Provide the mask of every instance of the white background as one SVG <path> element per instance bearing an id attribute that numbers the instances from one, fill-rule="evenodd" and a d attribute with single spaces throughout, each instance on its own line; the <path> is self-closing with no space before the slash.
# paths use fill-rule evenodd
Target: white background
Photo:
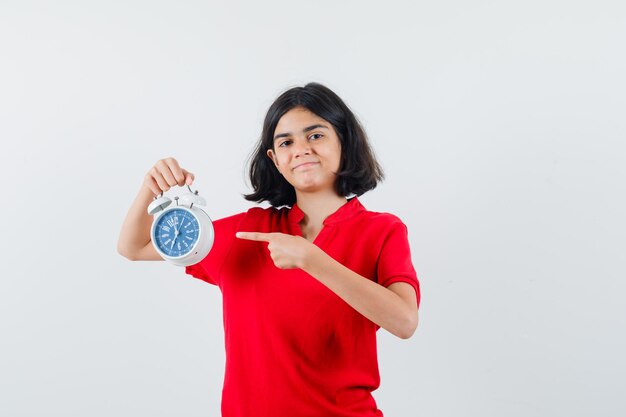
<path id="1" fill-rule="evenodd" d="M 410 340 L 401 340 L 381 329 L 378 334 L 382 385 L 373 395 L 386 416 L 626 416 L 623 392 L 626 373 L 625 340 L 626 160 L 626 8 L 621 1 L 386 1 L 72 1 L 0 1 L 0 128 L 3 195 L 0 249 L 0 414 L 4 416 L 219 416 L 224 357 L 220 291 L 183 273 L 182 269 L 160 262 L 130 262 L 115 252 L 120 227 L 148 169 L 160 158 L 172 156 L 196 175 L 195 187 L 208 198 L 213 219 L 247 210 L 246 160 L 259 136 L 265 111 L 282 90 L 311 81 L 323 82 L 341 96 L 363 122 L 388 179 L 360 200 L 369 210 L 393 212 L 405 221 L 423 294 L 418 331 Z"/>

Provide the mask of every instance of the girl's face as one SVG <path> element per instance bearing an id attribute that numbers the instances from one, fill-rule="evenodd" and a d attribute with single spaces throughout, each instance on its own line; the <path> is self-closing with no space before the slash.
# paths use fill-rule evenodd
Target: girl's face
<path id="1" fill-rule="evenodd" d="M 336 173 L 339 169 L 341 157 L 341 145 L 338 137 L 332 125 L 328 122 L 303 107 L 295 107 L 283 115 L 277 124 L 274 134 L 273 149 L 268 149 L 267 154 L 273 161 L 276 167 L 283 176 L 298 192 L 310 192 L 334 190 Z"/>

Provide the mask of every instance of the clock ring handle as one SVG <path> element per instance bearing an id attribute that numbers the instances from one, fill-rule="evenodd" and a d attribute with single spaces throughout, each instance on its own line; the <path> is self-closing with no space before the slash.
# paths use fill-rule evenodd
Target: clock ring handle
<path id="1" fill-rule="evenodd" d="M 189 185 L 190 184 L 185 184 L 188 189 L 190 193 L 197 195 L 198 194 L 198 190 L 197 190 L 194 192 Z M 155 200 L 163 196 L 163 190 L 162 190 L 159 195 L 155 196 L 154 199 Z"/>

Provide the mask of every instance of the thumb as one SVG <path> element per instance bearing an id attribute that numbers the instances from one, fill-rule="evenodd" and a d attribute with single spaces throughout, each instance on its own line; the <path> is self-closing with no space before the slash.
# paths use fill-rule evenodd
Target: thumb
<path id="1" fill-rule="evenodd" d="M 183 170 L 183 172 L 185 176 L 185 184 L 190 185 L 192 184 L 195 178 L 195 175 L 192 173 L 185 170 Z"/>

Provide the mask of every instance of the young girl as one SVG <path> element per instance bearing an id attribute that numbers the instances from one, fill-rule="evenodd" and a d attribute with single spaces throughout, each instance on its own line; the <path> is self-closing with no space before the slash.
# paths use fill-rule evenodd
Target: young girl
<path id="1" fill-rule="evenodd" d="M 383 176 L 371 150 L 364 131 L 352 112 L 334 92 L 316 82 L 285 91 L 272 105 L 266 116 L 261 137 L 250 167 L 250 177 L 254 192 L 244 197 L 255 202 L 269 201 L 271 208 L 254 207 L 245 212 L 214 221 L 215 239 L 210 253 L 198 264 L 186 267 L 186 273 L 219 287 L 222 293 L 226 352 L 225 378 L 222 395 L 222 417 L 383 416 L 371 394 L 380 384 L 376 346 L 376 331 L 381 327 L 403 339 L 409 338 L 417 328 L 420 297 L 419 283 L 411 259 L 406 226 L 395 215 L 367 211 L 356 197 L 374 188 Z M 130 260 L 161 260 L 150 241 L 151 218 L 145 210 L 153 197 L 175 185 L 192 184 L 195 175 L 180 167 L 175 159 L 167 158 L 157 162 L 146 175 L 142 187 L 125 220 L 117 250 Z"/>

